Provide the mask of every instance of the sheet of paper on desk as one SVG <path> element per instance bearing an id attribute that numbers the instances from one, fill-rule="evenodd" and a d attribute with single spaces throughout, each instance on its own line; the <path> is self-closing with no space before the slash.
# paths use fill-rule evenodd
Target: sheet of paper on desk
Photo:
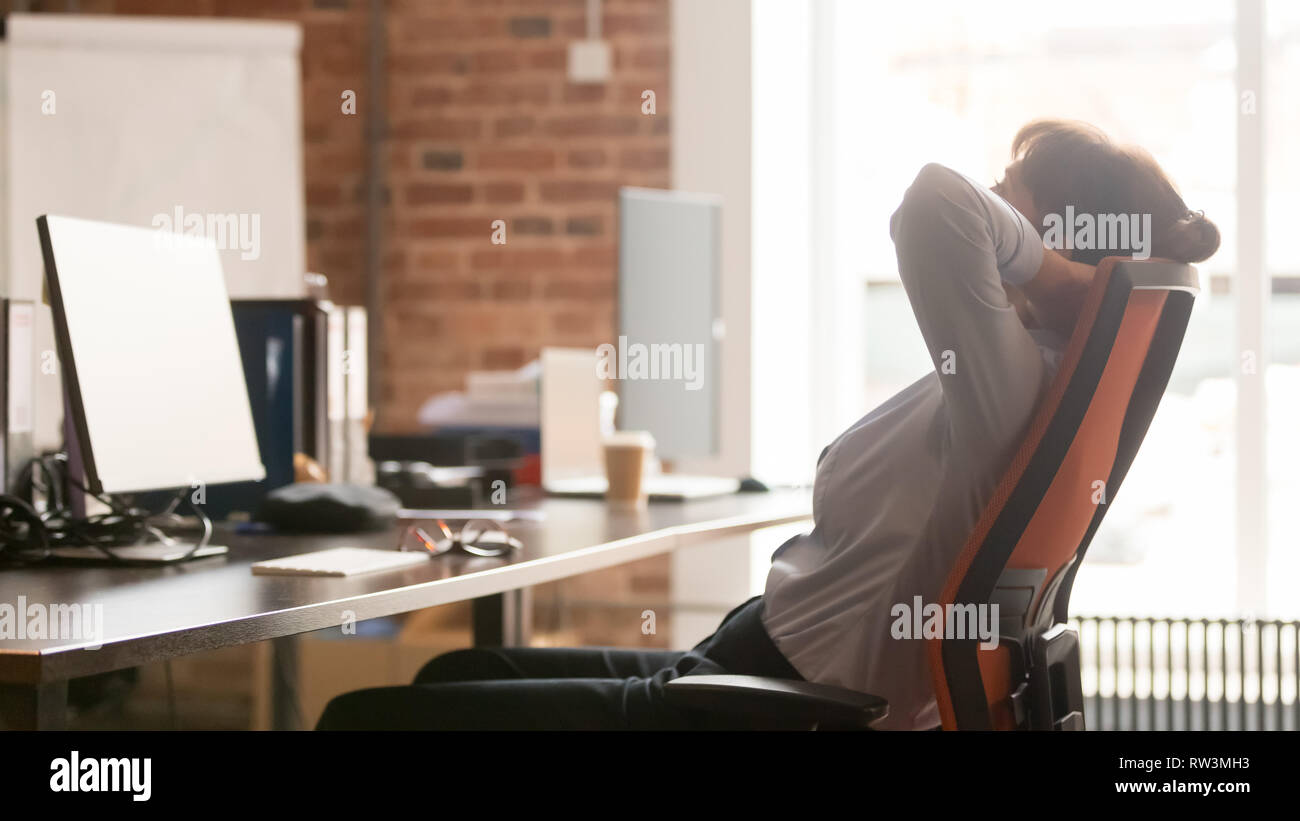
<path id="1" fill-rule="evenodd" d="M 251 567 L 253 575 L 297 575 L 343 577 L 422 564 L 429 560 L 429 554 L 424 552 L 407 552 L 349 547 L 341 547 L 253 563 Z"/>

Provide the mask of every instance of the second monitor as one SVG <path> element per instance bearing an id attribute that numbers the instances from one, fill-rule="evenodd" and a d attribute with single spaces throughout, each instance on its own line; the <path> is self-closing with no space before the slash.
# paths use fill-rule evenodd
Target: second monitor
<path id="1" fill-rule="evenodd" d="M 622 430 L 648 430 L 656 439 L 658 456 L 668 461 L 702 459 L 717 455 L 719 448 L 720 347 L 722 340 L 720 262 L 721 198 L 711 195 L 628 187 L 619 190 L 618 358 L 620 367 L 630 372 L 619 374 L 619 419 Z"/>

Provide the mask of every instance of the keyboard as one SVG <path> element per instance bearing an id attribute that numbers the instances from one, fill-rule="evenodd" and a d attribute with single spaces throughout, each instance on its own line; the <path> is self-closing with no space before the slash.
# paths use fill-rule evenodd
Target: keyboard
<path id="1" fill-rule="evenodd" d="M 337 577 L 344 577 L 407 567 L 428 562 L 430 554 L 422 552 L 341 547 L 254 563 L 251 567 L 254 575 L 295 575 Z"/>

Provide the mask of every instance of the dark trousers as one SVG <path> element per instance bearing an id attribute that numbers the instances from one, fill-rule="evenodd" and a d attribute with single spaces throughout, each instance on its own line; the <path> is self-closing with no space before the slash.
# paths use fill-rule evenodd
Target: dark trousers
<path id="1" fill-rule="evenodd" d="M 412 685 L 361 690 L 338 696 L 329 703 L 316 729 L 411 729 L 434 730 L 532 729 L 556 730 L 741 728 L 745 725 L 728 719 L 684 713 L 665 703 L 664 684 L 680 675 L 739 674 L 802 680 L 777 649 L 761 624 L 763 598 L 755 597 L 729 613 L 716 631 L 689 651 L 647 651 L 601 648 L 479 648 L 456 651 L 435 658 L 420 671 Z"/>

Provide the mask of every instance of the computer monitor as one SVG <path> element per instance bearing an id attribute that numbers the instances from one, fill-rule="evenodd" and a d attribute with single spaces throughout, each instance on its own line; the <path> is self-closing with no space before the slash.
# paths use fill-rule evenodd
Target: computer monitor
<path id="1" fill-rule="evenodd" d="M 59 216 L 42 216 L 37 220 L 68 408 L 78 440 L 87 485 L 93 493 L 125 493 L 263 479 L 265 475 L 258 449 L 244 376 L 218 250 L 213 242 L 154 230 Z"/>
<path id="2" fill-rule="evenodd" d="M 647 430 L 655 437 L 657 455 L 664 460 L 703 459 L 719 453 L 720 348 L 722 332 L 720 282 L 721 199 L 711 195 L 628 187 L 619 191 L 619 231 L 618 358 L 630 373 L 619 373 L 619 420 L 622 430 Z M 643 363 L 638 373 L 635 362 L 639 356 Z"/>

